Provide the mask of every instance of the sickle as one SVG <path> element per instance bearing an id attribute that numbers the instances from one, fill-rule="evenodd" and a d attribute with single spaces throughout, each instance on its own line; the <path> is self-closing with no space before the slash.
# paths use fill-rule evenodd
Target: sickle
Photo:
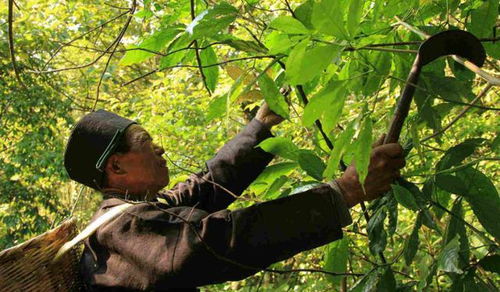
<path id="1" fill-rule="evenodd" d="M 478 66 L 481 67 L 485 60 L 486 56 L 484 48 L 479 40 L 473 34 L 460 30 L 448 30 L 432 36 L 423 42 L 419 47 L 417 55 L 407 79 L 406 84 L 401 97 L 398 102 L 396 110 L 388 132 L 383 144 L 392 143 L 396 143 L 399 139 L 400 133 L 409 110 L 421 69 L 425 65 L 442 56 L 453 55 L 457 55 L 466 59 Z"/>

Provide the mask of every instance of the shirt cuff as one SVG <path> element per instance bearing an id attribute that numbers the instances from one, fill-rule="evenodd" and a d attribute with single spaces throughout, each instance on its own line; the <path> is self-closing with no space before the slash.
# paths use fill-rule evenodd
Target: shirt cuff
<path id="1" fill-rule="evenodd" d="M 335 180 L 328 182 L 328 184 L 332 189 L 333 190 L 332 195 L 334 205 L 336 213 L 337 213 L 337 217 L 342 228 L 349 225 L 353 223 L 350 213 L 346 203 L 343 198 L 343 193 L 338 184 Z"/>

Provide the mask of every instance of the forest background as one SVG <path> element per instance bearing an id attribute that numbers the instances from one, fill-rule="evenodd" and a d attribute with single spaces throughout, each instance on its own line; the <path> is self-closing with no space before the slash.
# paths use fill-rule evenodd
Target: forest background
<path id="1" fill-rule="evenodd" d="M 70 216 L 76 216 L 83 227 L 99 204 L 102 195 L 69 181 L 62 164 L 64 146 L 74 122 L 93 109 L 104 108 L 139 121 L 167 151 L 172 185 L 204 167 L 204 162 L 245 125 L 264 98 L 274 111 L 288 119 L 274 130 L 277 137 L 263 142 L 262 147 L 278 156 L 232 208 L 237 208 L 299 192 L 339 175 L 339 161 L 357 162 L 361 178 L 366 171 L 371 143 L 386 130 L 423 35 L 458 28 L 472 33 L 483 42 L 488 57 L 479 77 L 449 57 L 435 61 L 423 68 L 414 103 L 400 139 L 406 150 L 408 164 L 401 175 L 409 182 L 396 185 L 388 195 L 367 205 L 368 224 L 359 205 L 351 211 L 355 223 L 345 229 L 343 239 L 276 264 L 246 280 L 203 287 L 204 291 L 234 290 L 239 291 L 472 291 L 499 291 L 500 200 L 498 195 L 500 138 L 498 127 L 500 60 L 498 0 L 395 0 L 221 1 L 204 0 L 154 1 L 89 1 L 9 0 L 0 5 L 0 249 L 11 247 L 51 228 Z M 280 88 L 290 92 L 286 97 L 280 94 Z"/>

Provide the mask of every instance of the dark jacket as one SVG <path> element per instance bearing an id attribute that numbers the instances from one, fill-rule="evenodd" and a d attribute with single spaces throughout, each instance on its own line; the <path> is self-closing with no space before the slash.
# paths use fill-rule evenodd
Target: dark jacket
<path id="1" fill-rule="evenodd" d="M 305 192 L 232 211 L 224 209 L 235 200 L 234 195 L 240 195 L 261 172 L 272 159 L 272 155 L 254 146 L 272 135 L 259 121 L 253 120 L 244 130 L 222 148 L 213 159 L 207 162 L 208 171 L 193 175 L 187 181 L 164 193 L 154 202 L 138 202 L 112 221 L 100 227 L 85 243 L 86 247 L 81 261 L 82 275 L 89 291 L 173 291 L 182 288 L 193 291 L 199 286 L 233 280 L 240 280 L 253 274 L 273 263 L 290 257 L 302 251 L 317 247 L 342 237 L 342 227 L 350 223 L 350 216 L 338 193 L 330 185 L 325 184 Z M 93 220 L 105 213 L 109 208 L 123 203 L 121 199 L 111 198 L 103 201 Z"/>

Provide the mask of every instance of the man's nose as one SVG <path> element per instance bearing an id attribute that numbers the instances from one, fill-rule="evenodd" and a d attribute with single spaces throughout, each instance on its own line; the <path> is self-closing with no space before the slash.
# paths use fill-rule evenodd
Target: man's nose
<path id="1" fill-rule="evenodd" d="M 165 149 L 164 151 L 163 147 L 157 145 L 153 146 L 155 147 L 155 153 L 159 155 L 161 155 L 165 153 Z"/>

